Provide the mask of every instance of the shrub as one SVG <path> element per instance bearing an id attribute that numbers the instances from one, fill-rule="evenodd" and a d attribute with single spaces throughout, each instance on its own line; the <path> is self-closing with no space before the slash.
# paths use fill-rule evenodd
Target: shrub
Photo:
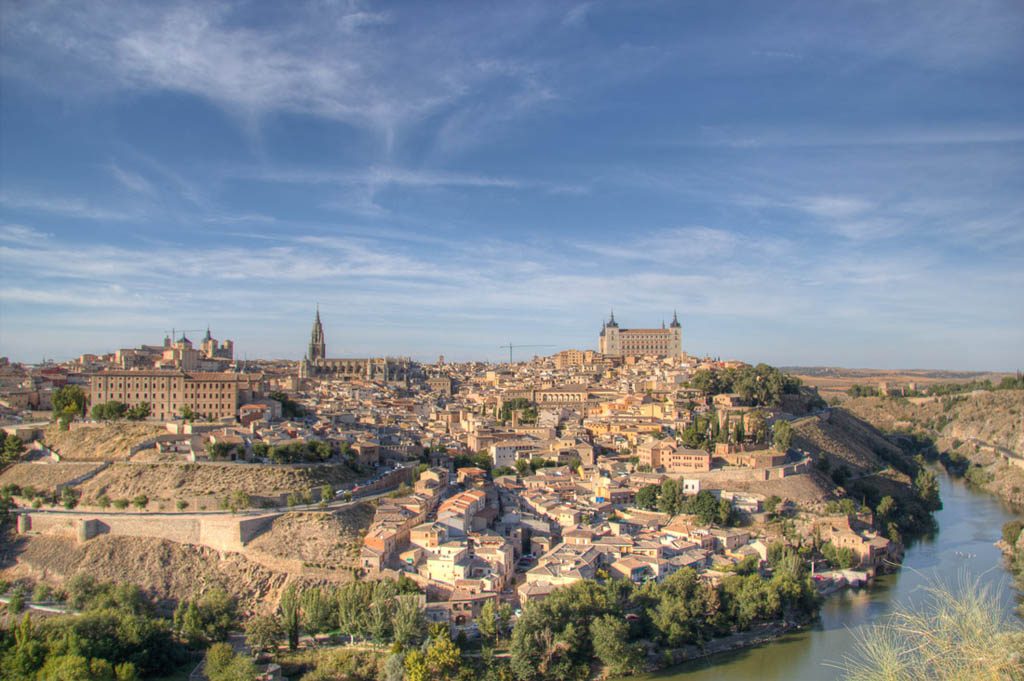
<path id="1" fill-rule="evenodd" d="M 131 503 L 126 499 L 120 498 L 116 499 L 112 502 L 114 507 L 119 510 L 123 510 Z"/>
<path id="2" fill-rule="evenodd" d="M 140 494 L 133 498 L 131 502 L 133 504 L 140 509 L 144 508 L 148 505 L 149 501 L 148 497 L 144 494 Z"/>
<path id="3" fill-rule="evenodd" d="M 1024 524 L 1020 521 L 1015 520 L 1005 524 L 1002 529 L 1002 540 L 1011 546 L 1016 545 Z"/>
<path id="4" fill-rule="evenodd" d="M 178 500 L 176 503 L 176 507 L 179 511 L 183 511 L 188 507 L 188 503 L 184 500 Z"/>

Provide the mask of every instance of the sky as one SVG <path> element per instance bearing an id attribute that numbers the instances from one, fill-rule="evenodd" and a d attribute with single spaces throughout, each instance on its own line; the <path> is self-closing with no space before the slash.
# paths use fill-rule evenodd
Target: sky
<path id="1" fill-rule="evenodd" d="M 1024 4 L 1016 0 L 559 2 L 138 2 L 1 0 L 0 5 L 0 355 L 29 363 L 161 342 L 172 328 L 234 340 L 240 357 L 300 359 L 319 303 L 329 357 L 408 356 L 422 360 L 507 360 L 506 343 L 521 345 L 513 358 L 595 347 L 610 310 L 622 328 L 657 327 L 678 311 L 686 352 L 781 365 L 1014 370 L 1024 363 Z"/>

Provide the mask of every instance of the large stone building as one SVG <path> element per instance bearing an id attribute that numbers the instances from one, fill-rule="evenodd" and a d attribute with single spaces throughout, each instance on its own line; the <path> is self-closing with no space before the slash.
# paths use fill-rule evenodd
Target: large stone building
<path id="1" fill-rule="evenodd" d="M 133 408 L 144 401 L 151 405 L 151 418 L 166 420 L 180 418 L 184 406 L 209 419 L 234 418 L 237 414 L 241 399 L 248 400 L 261 391 L 261 377 L 232 373 L 189 372 L 180 370 L 116 370 L 96 373 L 90 376 L 90 398 L 93 405 L 115 400 Z"/>
<path id="2" fill-rule="evenodd" d="M 300 366 L 300 376 L 304 378 L 319 378 L 381 380 L 388 382 L 398 381 L 406 382 L 414 369 L 412 360 L 405 358 L 326 358 L 325 335 L 317 307 L 307 354 Z"/>
<path id="3" fill-rule="evenodd" d="M 599 338 L 599 350 L 601 354 L 609 356 L 663 356 L 679 358 L 683 355 L 681 326 L 675 312 L 672 321 L 667 328 L 662 323 L 662 328 L 638 329 L 621 329 L 617 323 L 612 312 L 609 321 L 604 323 Z"/>

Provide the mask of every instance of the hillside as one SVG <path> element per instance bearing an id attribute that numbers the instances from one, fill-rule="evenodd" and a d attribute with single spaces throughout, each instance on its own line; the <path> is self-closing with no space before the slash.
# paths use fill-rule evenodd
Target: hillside
<path id="1" fill-rule="evenodd" d="M 371 523 L 375 509 L 371 504 L 361 503 L 350 507 L 341 513 L 288 513 L 274 520 L 271 528 L 262 534 L 248 546 L 252 549 L 279 558 L 297 560 L 307 564 L 352 568 L 359 567 L 359 553 L 363 535 Z"/>
<path id="2" fill-rule="evenodd" d="M 909 400 L 873 397 L 848 399 L 843 402 L 843 408 L 884 430 L 922 433 L 935 441 L 936 447 L 947 462 L 956 462 L 962 458 L 982 468 L 984 475 L 976 474 L 974 478 L 982 487 L 1008 501 L 1024 505 L 1024 469 L 1009 465 L 981 443 L 986 443 L 1008 449 L 1020 456 L 1024 456 L 1024 391 L 1003 390 L 990 392 L 984 391 L 938 399 L 922 398 Z"/>
<path id="3" fill-rule="evenodd" d="M 370 503 L 360 503 L 334 513 L 288 513 L 277 519 L 271 527 L 240 552 L 221 552 L 202 546 L 182 544 L 162 539 L 100 535 L 83 544 L 69 538 L 48 535 L 8 536 L 0 557 L 0 578 L 11 581 L 28 578 L 58 586 L 77 572 L 88 572 L 98 579 L 135 582 L 160 602 L 160 607 L 169 613 L 181 598 L 190 598 L 210 587 L 219 585 L 236 596 L 244 612 L 266 612 L 275 608 L 285 582 L 297 580 L 304 583 L 336 583 L 351 580 L 352 568 L 358 567 L 358 553 L 362 537 L 373 518 L 374 508 Z"/>
<path id="4" fill-rule="evenodd" d="M 10 581 L 27 578 L 57 586 L 76 573 L 86 572 L 99 579 L 134 582 L 157 600 L 162 610 L 172 611 L 179 599 L 192 597 L 210 587 L 220 585 L 236 596 L 242 609 L 246 611 L 263 611 L 265 601 L 275 601 L 288 576 L 248 560 L 240 553 L 221 553 L 205 547 L 178 544 L 167 540 L 127 537 L 100 536 L 82 545 L 69 538 L 39 535 L 18 538 L 10 543 L 5 555 L 16 557 L 16 563 L 10 565 L 6 559 L 0 571 L 0 577 Z"/>
<path id="5" fill-rule="evenodd" d="M 239 489 L 253 496 L 275 496 L 317 487 L 324 484 L 339 485 L 355 478 L 356 474 L 344 465 L 323 465 L 304 467 L 234 463 L 206 463 L 202 464 L 156 463 L 149 464 L 117 463 L 82 485 L 83 497 L 94 499 L 104 494 L 110 498 L 132 498 L 143 493 L 153 501 L 168 501 L 225 495 Z"/>
<path id="6" fill-rule="evenodd" d="M 121 422 L 112 424 L 79 426 L 67 431 L 61 430 L 57 424 L 51 424 L 45 431 L 43 440 L 48 447 L 60 454 L 62 461 L 125 461 L 129 456 L 131 447 L 145 440 L 168 432 L 163 425 L 141 423 Z"/>

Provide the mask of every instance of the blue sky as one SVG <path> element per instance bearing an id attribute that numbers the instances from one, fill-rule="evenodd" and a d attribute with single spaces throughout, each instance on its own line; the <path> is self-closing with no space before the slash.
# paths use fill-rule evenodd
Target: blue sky
<path id="1" fill-rule="evenodd" d="M 0 28 L 0 354 L 29 362 L 161 341 L 165 329 L 212 327 L 215 337 L 235 339 L 240 356 L 301 358 L 319 301 L 330 356 L 402 355 L 422 359 L 501 359 L 505 342 L 591 349 L 610 307 L 623 327 L 654 327 L 678 308 L 687 352 L 773 363 L 1012 370 L 1024 364 L 1024 9 L 1018 0 L 742 2 L 466 2 L 111 3 L 89 2 L 3 2 Z"/>

